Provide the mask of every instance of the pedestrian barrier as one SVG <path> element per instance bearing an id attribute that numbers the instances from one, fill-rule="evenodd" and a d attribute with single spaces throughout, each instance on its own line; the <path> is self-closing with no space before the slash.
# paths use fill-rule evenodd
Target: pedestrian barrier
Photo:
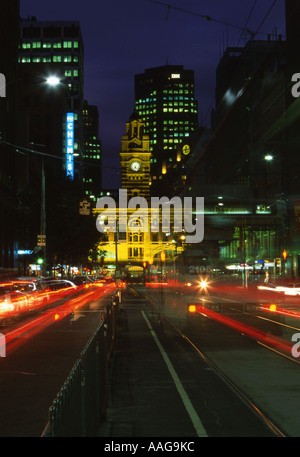
<path id="1" fill-rule="evenodd" d="M 116 322 L 118 310 L 118 300 L 114 299 L 112 303 L 107 305 L 103 313 L 103 318 L 101 323 L 81 353 L 79 358 L 75 364 L 68 377 L 49 409 L 49 422 L 41 437 L 93 437 L 97 436 L 99 427 L 106 417 L 106 413 L 108 397 L 108 364 L 113 350 L 116 330 Z"/>

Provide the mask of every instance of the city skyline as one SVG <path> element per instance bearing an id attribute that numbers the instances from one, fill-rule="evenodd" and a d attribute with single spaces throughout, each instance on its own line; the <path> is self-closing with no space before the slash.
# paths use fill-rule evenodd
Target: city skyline
<path id="1" fill-rule="evenodd" d="M 91 104 L 98 106 L 100 139 L 103 145 L 104 187 L 111 187 L 112 182 L 117 184 L 120 179 L 119 166 L 119 155 L 124 127 L 124 123 L 134 109 L 134 76 L 148 68 L 169 64 L 183 65 L 195 72 L 195 97 L 199 104 L 199 122 L 209 127 L 210 113 L 214 103 L 215 79 L 216 68 L 226 46 L 243 45 L 250 37 L 249 32 L 244 39 L 242 30 L 245 25 L 247 29 L 258 33 L 255 38 L 266 39 L 266 34 L 281 34 L 285 37 L 285 25 L 284 2 L 260 1 L 254 7 L 253 0 L 241 3 L 236 0 L 230 2 L 230 8 L 219 0 L 200 5 L 193 0 L 186 1 L 174 0 L 170 9 L 164 2 L 132 0 L 126 4 L 118 0 L 96 5 L 94 1 L 85 2 L 86 8 L 82 9 L 82 2 L 65 0 L 61 2 L 41 3 L 36 0 L 21 0 L 20 11 L 21 17 L 36 16 L 38 20 L 79 20 L 82 30 L 85 54 L 85 99 Z M 212 20 L 206 21 L 201 15 L 209 15 Z M 117 7 L 119 12 L 115 14 Z"/>

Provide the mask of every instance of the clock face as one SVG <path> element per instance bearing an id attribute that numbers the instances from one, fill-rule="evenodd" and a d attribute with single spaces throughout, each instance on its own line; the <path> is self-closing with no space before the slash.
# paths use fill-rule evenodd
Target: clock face
<path id="1" fill-rule="evenodd" d="M 131 170 L 134 171 L 139 171 L 141 167 L 141 163 L 138 161 L 133 161 L 130 166 Z"/>
<path id="2" fill-rule="evenodd" d="M 184 145 L 182 149 L 182 151 L 184 155 L 188 155 L 190 153 L 190 149 L 189 145 Z"/>

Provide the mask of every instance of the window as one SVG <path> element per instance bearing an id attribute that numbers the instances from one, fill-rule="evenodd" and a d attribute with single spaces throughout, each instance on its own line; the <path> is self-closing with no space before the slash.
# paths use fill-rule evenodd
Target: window
<path id="1" fill-rule="evenodd" d="M 139 243 L 143 242 L 143 233 L 129 233 L 129 239 L 128 241 L 132 243 Z"/>
<path id="2" fill-rule="evenodd" d="M 132 258 L 139 258 L 143 257 L 143 249 L 141 248 L 129 248 L 129 257 Z"/>

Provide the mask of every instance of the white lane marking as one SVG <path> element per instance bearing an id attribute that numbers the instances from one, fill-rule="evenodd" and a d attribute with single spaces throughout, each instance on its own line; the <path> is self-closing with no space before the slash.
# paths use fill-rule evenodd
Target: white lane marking
<path id="1" fill-rule="evenodd" d="M 166 352 L 160 342 L 148 319 L 143 311 L 141 311 L 142 314 L 158 347 L 165 362 L 173 380 L 177 390 L 180 396 L 187 411 L 195 429 L 198 437 L 208 437 L 207 433 L 200 419 L 189 398 L 169 358 Z"/>

